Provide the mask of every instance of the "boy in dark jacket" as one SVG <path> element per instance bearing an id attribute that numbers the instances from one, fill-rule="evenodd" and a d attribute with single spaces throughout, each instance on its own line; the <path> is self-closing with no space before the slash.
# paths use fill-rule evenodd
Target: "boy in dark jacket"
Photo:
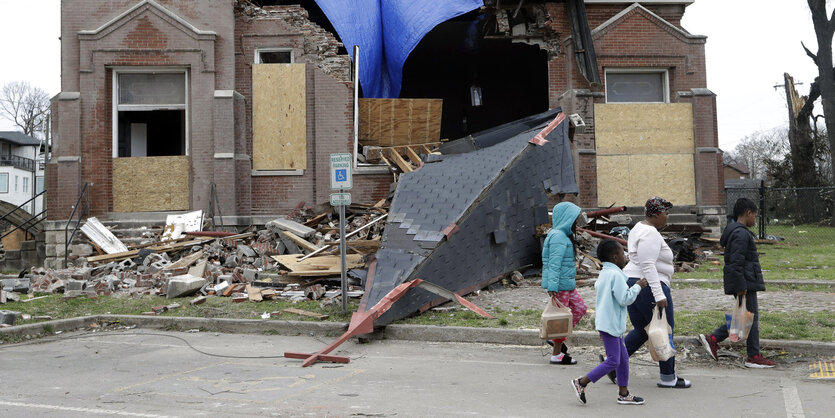
<path id="1" fill-rule="evenodd" d="M 740 198 L 735 203 L 733 213 L 734 221 L 728 224 L 721 237 L 720 244 L 724 246 L 724 292 L 729 295 L 734 295 L 735 299 L 745 295 L 747 310 L 754 314 L 753 323 L 746 341 L 748 357 L 745 362 L 745 366 L 751 368 L 770 368 L 775 366 L 775 362 L 761 356 L 759 342 L 757 292 L 765 290 L 764 282 L 753 234 L 748 228 L 755 225 L 758 209 L 754 202 L 746 198 Z M 700 334 L 699 338 L 704 347 L 714 360 L 718 360 L 717 356 L 718 344 L 729 336 L 727 323 L 724 323 L 711 334 Z"/>

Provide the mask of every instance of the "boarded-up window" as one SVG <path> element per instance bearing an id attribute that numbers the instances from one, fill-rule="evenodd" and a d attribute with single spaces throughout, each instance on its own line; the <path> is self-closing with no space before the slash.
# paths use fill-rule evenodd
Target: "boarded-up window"
<path id="1" fill-rule="evenodd" d="M 614 203 L 618 205 L 641 206 L 652 196 L 661 196 L 677 205 L 695 205 L 695 165 L 694 160 L 695 144 L 693 126 L 693 112 L 691 104 L 685 103 L 659 104 L 605 104 L 595 103 L 594 110 L 598 196 L 598 203 L 605 206 Z"/>
<path id="2" fill-rule="evenodd" d="M 306 115 L 305 64 L 254 64 L 252 73 L 253 107 L 253 170 L 302 170 L 306 168 Z"/>

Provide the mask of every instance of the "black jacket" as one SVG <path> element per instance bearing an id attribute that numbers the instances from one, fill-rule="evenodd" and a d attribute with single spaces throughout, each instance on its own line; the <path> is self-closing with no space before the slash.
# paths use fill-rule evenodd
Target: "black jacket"
<path id="1" fill-rule="evenodd" d="M 765 286 L 753 233 L 741 223 L 734 221 L 726 226 L 719 243 L 725 247 L 724 254 L 724 289 L 726 294 L 735 294 L 739 291 L 765 291 Z"/>

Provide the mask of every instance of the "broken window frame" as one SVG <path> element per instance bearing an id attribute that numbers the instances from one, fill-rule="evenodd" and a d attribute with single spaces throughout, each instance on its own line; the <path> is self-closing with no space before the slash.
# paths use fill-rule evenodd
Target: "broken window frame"
<path id="1" fill-rule="evenodd" d="M 670 103 L 669 80 L 669 70 L 665 68 L 641 67 L 633 67 L 629 68 L 606 68 L 604 74 L 604 80 L 606 103 L 620 104 L 641 103 Z M 613 73 L 622 74 L 645 74 L 649 73 L 660 74 L 662 75 L 662 82 L 663 96 L 662 101 L 651 101 L 629 102 L 614 102 L 609 100 L 609 74 Z"/>
<path id="2" fill-rule="evenodd" d="M 184 116 L 185 132 L 183 156 L 188 156 L 190 147 L 190 124 L 189 99 L 190 95 L 189 82 L 189 72 L 187 67 L 152 67 L 111 67 L 112 77 L 111 83 L 112 97 L 112 158 L 131 158 L 129 157 L 119 157 L 119 112 L 124 111 L 147 111 L 170 110 L 180 110 L 184 112 Z M 155 104 L 151 105 L 123 104 L 119 104 L 119 74 L 160 74 L 180 73 L 184 75 L 184 104 Z"/>
<path id="3" fill-rule="evenodd" d="M 290 63 L 295 63 L 295 56 L 294 52 L 292 48 L 282 47 L 267 47 L 263 48 L 255 48 L 254 55 L 254 64 L 265 64 L 261 60 L 261 53 L 280 52 L 290 52 Z M 273 63 L 276 64 L 282 64 L 280 63 Z"/>

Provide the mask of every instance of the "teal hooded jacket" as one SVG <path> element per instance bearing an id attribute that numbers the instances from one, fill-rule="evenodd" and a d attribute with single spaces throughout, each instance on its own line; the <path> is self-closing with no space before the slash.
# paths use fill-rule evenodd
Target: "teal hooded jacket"
<path id="1" fill-rule="evenodd" d="M 543 246 L 542 257 L 542 287 L 552 292 L 573 290 L 576 286 L 575 278 L 576 272 L 574 250 L 573 245 L 569 237 L 572 233 L 572 227 L 581 210 L 577 205 L 569 202 L 562 202 L 554 206 L 552 216 L 552 229 L 547 235 Z"/>

